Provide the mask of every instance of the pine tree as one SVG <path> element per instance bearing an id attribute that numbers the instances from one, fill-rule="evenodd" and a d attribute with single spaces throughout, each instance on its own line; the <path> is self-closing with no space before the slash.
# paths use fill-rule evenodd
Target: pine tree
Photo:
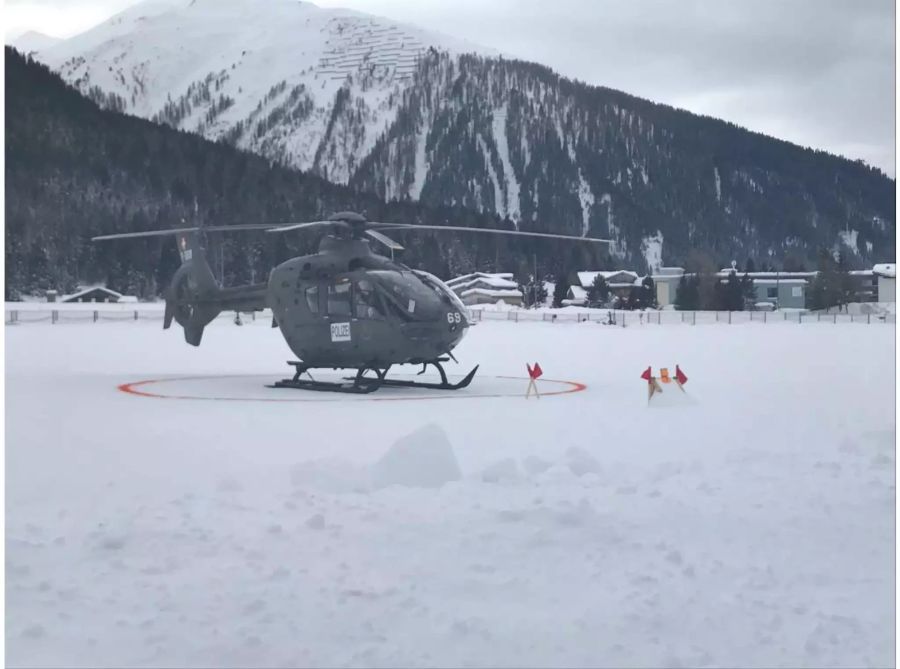
<path id="1" fill-rule="evenodd" d="M 605 306 L 609 298 L 609 289 L 605 279 L 602 274 L 597 274 L 594 279 L 588 293 L 588 306 L 596 308 Z"/>
<path id="2" fill-rule="evenodd" d="M 700 309 L 699 280 L 695 275 L 682 275 L 677 288 L 674 303 L 677 310 L 693 311 Z"/>
<path id="3" fill-rule="evenodd" d="M 756 292 L 753 280 L 746 271 L 744 275 L 741 279 L 741 286 L 742 304 L 744 305 L 749 304 L 751 308 L 756 302 Z M 748 265 L 751 263 L 748 260 Z"/>
<path id="4" fill-rule="evenodd" d="M 519 287 L 523 294 L 523 304 L 528 308 L 537 308 L 545 305 L 547 297 L 547 290 L 542 280 L 534 281 L 533 276 L 527 284 L 520 284 Z"/>
<path id="5" fill-rule="evenodd" d="M 553 297 L 553 308 L 561 308 L 563 300 L 567 299 L 570 286 L 568 279 L 565 273 L 560 273 L 556 278 L 556 280 Z"/>
<path id="6" fill-rule="evenodd" d="M 744 307 L 744 291 L 735 271 L 731 270 L 727 280 L 724 285 L 724 308 L 728 311 L 742 311 Z"/>

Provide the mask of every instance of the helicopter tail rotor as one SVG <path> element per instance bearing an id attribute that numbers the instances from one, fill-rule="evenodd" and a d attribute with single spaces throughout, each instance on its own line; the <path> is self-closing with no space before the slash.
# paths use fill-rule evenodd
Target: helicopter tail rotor
<path id="1" fill-rule="evenodd" d="M 183 327 L 186 342 L 194 346 L 199 346 L 205 326 L 211 322 L 222 311 L 221 294 L 222 290 L 215 278 L 206 259 L 205 251 L 200 244 L 196 232 L 178 234 L 178 247 L 183 262 L 173 277 L 171 282 L 165 293 L 166 306 L 163 327 L 169 328 L 173 320 Z"/>

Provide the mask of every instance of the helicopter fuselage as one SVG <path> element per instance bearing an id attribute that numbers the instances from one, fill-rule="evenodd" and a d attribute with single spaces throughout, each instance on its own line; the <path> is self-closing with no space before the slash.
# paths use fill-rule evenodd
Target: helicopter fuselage
<path id="1" fill-rule="evenodd" d="M 465 307 L 456 295 L 437 278 L 425 272 L 414 270 L 372 252 L 367 241 L 339 239 L 329 236 L 323 239 L 317 254 L 293 258 L 275 267 L 269 277 L 266 300 L 291 351 L 303 362 L 313 367 L 385 368 L 391 365 L 434 360 L 450 352 L 460 341 L 469 325 Z"/>

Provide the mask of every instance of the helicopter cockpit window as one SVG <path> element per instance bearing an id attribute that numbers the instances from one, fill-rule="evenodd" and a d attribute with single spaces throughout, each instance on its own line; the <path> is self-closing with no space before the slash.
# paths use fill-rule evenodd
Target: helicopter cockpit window
<path id="1" fill-rule="evenodd" d="M 407 321 L 427 319 L 428 310 L 427 306 L 433 298 L 433 293 L 411 272 L 398 272 L 394 270 L 378 270 L 367 273 L 375 279 L 378 291 L 382 294 L 387 312 Z M 427 305 L 423 313 L 422 305 Z"/>
<path id="2" fill-rule="evenodd" d="M 319 314 L 319 309 L 318 286 L 314 285 L 313 286 L 307 287 L 305 291 L 306 301 L 310 312 L 314 314 Z"/>
<path id="3" fill-rule="evenodd" d="M 443 282 L 435 276 L 427 272 L 419 270 L 414 270 L 413 273 L 420 278 L 423 283 L 434 291 L 444 302 L 452 305 L 461 312 L 465 312 L 466 308 L 457 295 Z"/>
<path id="4" fill-rule="evenodd" d="M 329 316 L 351 316 L 351 282 L 345 278 L 337 282 L 328 286 L 328 312 Z"/>
<path id="5" fill-rule="evenodd" d="M 364 279 L 356 282 L 354 286 L 353 295 L 353 314 L 355 318 L 367 319 L 384 320 L 385 316 L 383 312 L 383 307 L 373 284 L 369 281 Z"/>

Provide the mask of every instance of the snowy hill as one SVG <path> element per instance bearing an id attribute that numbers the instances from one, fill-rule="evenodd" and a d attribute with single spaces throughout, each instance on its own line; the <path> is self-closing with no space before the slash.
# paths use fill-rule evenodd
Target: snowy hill
<path id="1" fill-rule="evenodd" d="M 48 49 L 62 41 L 60 38 L 51 36 L 35 31 L 28 31 L 8 41 L 9 46 L 12 46 L 24 54 L 29 54 Z"/>
<path id="2" fill-rule="evenodd" d="M 215 0 L 150 1 L 134 6 L 89 31 L 40 51 L 37 57 L 86 94 L 112 108 L 216 139 L 225 138 L 241 147 L 302 169 L 313 169 L 334 181 L 347 182 L 358 158 L 368 153 L 378 135 L 394 121 L 401 90 L 408 84 L 421 54 L 430 47 L 456 53 L 476 48 L 464 42 L 385 19 L 341 9 L 325 9 L 297 0 L 269 0 L 265 5 L 249 0 L 222 3 Z"/>

